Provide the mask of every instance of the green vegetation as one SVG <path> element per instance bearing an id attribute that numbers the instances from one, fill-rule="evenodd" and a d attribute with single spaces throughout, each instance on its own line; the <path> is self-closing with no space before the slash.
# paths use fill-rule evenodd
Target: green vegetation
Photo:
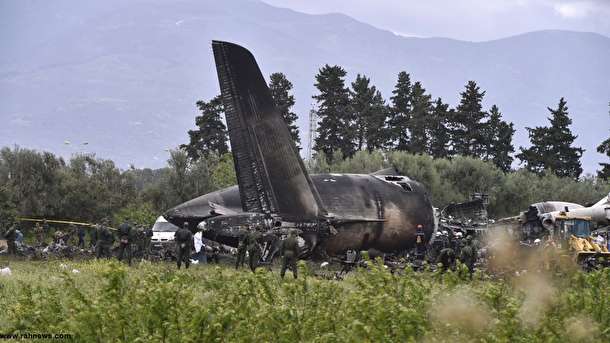
<path id="1" fill-rule="evenodd" d="M 332 159 L 336 162 L 328 162 L 324 155 L 320 154 L 314 161 L 310 161 L 310 168 L 313 173 L 327 172 L 348 173 L 368 173 L 392 166 L 396 167 L 400 173 L 424 184 L 430 193 L 434 206 L 441 207 L 453 202 L 467 201 L 473 192 L 481 192 L 490 194 L 489 214 L 493 219 L 516 215 L 534 202 L 559 200 L 577 203 L 585 205 L 599 200 L 610 192 L 610 183 L 594 177 L 584 177 L 579 181 L 566 177 L 559 177 L 551 173 L 541 176 L 523 169 L 513 172 L 505 173 L 491 162 L 486 162 L 477 158 L 457 156 L 451 159 L 435 159 L 426 155 L 414 155 L 403 152 L 395 152 L 385 153 L 378 151 L 371 153 L 360 151 L 351 158 L 345 159 Z"/>
<path id="2" fill-rule="evenodd" d="M 313 276 L 303 262 L 300 267 L 305 278 L 280 280 L 278 273 L 259 269 L 256 274 L 226 267 L 196 266 L 187 271 L 176 271 L 174 265 L 142 263 L 130 268 L 116 262 L 98 261 L 81 262 L 59 261 L 43 263 L 10 261 L 13 275 L 0 277 L 0 333 L 40 332 L 71 333 L 81 342 L 195 342 L 202 341 L 295 342 L 306 341 L 329 342 L 483 341 L 487 342 L 578 341 L 610 341 L 610 269 L 586 274 L 577 271 L 549 278 L 542 283 L 539 275 L 535 274 L 497 281 L 477 272 L 472 282 L 464 269 L 444 274 L 429 272 L 394 275 L 382 266 L 376 264 L 368 270 L 356 271 L 343 281 L 330 281 Z"/>

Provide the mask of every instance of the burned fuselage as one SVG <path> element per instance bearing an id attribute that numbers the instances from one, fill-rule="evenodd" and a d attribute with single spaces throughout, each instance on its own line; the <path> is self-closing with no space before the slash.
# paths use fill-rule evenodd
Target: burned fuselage
<path id="1" fill-rule="evenodd" d="M 350 249 L 375 249 L 387 252 L 394 252 L 408 248 L 414 244 L 417 225 L 422 225 L 427 240 L 433 231 L 433 210 L 427 193 L 420 184 L 389 169 L 369 175 L 351 174 L 329 174 L 309 175 L 279 110 L 275 106 L 268 87 L 252 54 L 243 47 L 227 42 L 214 41 L 212 44 L 238 185 L 195 198 L 168 211 L 164 216 L 169 221 L 178 225 L 188 222 L 192 228 L 198 227 L 203 230 L 204 237 L 235 247 L 245 230 L 259 230 L 268 237 L 270 232 L 279 236 L 289 229 L 296 229 L 306 243 L 308 252 L 314 252 L 319 248 L 332 256 Z"/>
<path id="2" fill-rule="evenodd" d="M 372 248 L 386 252 L 393 252 L 409 248 L 415 241 L 415 231 L 418 224 L 422 224 L 428 240 L 433 230 L 433 217 L 431 201 L 422 185 L 403 176 L 355 174 L 313 174 L 311 178 L 328 213 L 326 217 L 317 222 L 322 227 L 329 222 L 337 231 L 324 234 L 319 244 L 328 254 L 333 255 L 352 249 L 364 250 Z M 168 220 L 177 224 L 187 221 L 194 227 L 206 220 L 220 216 L 231 216 L 231 213 L 242 213 L 238 186 L 234 186 L 201 196 L 176 207 L 166 212 L 165 216 Z M 266 222 L 264 214 L 260 214 L 247 217 L 242 223 L 242 228 L 246 224 L 253 228 L 257 226 L 263 228 L 276 227 L 279 220 L 284 227 L 296 227 L 308 241 L 312 241 L 316 220 L 311 226 L 312 230 L 304 229 L 289 218 L 274 216 L 272 221 Z M 242 232 L 231 228 L 239 227 L 238 222 L 222 224 L 223 228 L 211 230 L 209 224 L 204 232 L 204 237 L 235 247 Z M 312 221 L 303 221 L 310 225 Z"/>

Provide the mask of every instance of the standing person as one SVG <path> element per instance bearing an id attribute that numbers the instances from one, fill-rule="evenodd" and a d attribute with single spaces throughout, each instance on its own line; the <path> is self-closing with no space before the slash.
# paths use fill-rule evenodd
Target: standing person
<path id="1" fill-rule="evenodd" d="M 13 224 L 6 232 L 5 231 L 4 237 L 7 242 L 8 249 L 7 253 L 9 254 L 7 255 L 16 255 L 16 245 L 15 241 L 17 237 L 16 230 L 16 229 Z"/>
<path id="2" fill-rule="evenodd" d="M 193 235 L 189 228 L 188 222 L 184 222 L 183 227 L 177 230 L 175 234 L 174 238 L 176 245 L 177 266 L 179 270 L 183 261 L 187 270 L 190 265 L 190 256 L 193 244 Z"/>
<path id="3" fill-rule="evenodd" d="M 132 227 L 128 222 L 129 221 L 125 221 L 118 227 L 119 237 L 119 247 L 118 260 L 121 261 L 125 258 L 127 259 L 129 265 L 131 265 L 132 255 L 131 248 L 132 240 L 133 236 Z"/>
<path id="4" fill-rule="evenodd" d="M 37 242 L 38 246 L 42 246 L 44 242 L 44 235 L 43 228 L 40 223 L 40 222 L 35 223 L 34 232 Z"/>
<path id="5" fill-rule="evenodd" d="M 477 253 L 475 246 L 472 241 L 472 236 L 468 235 L 465 239 L 465 243 L 460 250 L 460 255 L 459 257 L 461 262 L 466 265 L 469 271 L 471 279 L 474 271 L 474 266 L 476 261 Z"/>
<path id="6" fill-rule="evenodd" d="M 144 240 L 144 258 L 149 259 L 150 257 L 150 253 L 151 241 L 153 236 L 153 232 L 152 227 L 148 227 L 144 232 L 145 237 Z"/>
<path id="7" fill-rule="evenodd" d="M 258 266 L 259 261 L 260 257 L 260 250 L 258 242 L 260 238 L 260 234 L 257 226 L 249 235 L 247 249 L 249 257 L 249 266 L 252 272 L 254 272 Z"/>
<path id="8" fill-rule="evenodd" d="M 442 250 L 443 246 L 442 233 L 439 231 L 437 231 L 429 244 L 430 244 L 430 248 L 428 251 L 428 262 L 434 264 L 437 260 L 441 250 Z"/>
<path id="9" fill-rule="evenodd" d="M 425 235 L 422 224 L 418 224 L 416 228 L 416 245 L 415 254 L 416 260 L 423 260 L 426 254 L 427 248 L 426 250 Z"/>
<path id="10" fill-rule="evenodd" d="M 91 231 L 90 232 L 90 248 L 93 250 L 95 250 L 98 238 L 98 233 L 100 230 L 100 224 L 95 224 Z"/>
<path id="11" fill-rule="evenodd" d="M 15 243 L 18 245 L 16 246 L 21 246 L 23 243 L 24 236 L 20 229 L 17 228 L 15 231 L 16 236 L 15 239 Z"/>
<path id="12" fill-rule="evenodd" d="M 250 231 L 247 231 L 247 232 L 239 237 L 239 240 L 237 250 L 237 258 L 235 268 L 237 269 L 242 266 L 243 266 L 245 260 L 245 256 L 248 244 L 249 232 Z M 246 230 L 250 230 L 249 229 L 246 225 Z"/>
<path id="13" fill-rule="evenodd" d="M 86 231 L 84 227 L 82 226 L 81 226 L 77 228 L 78 243 L 78 247 L 81 249 L 84 249 L 85 245 L 85 241 Z"/>
<path id="14" fill-rule="evenodd" d="M 207 263 L 207 259 L 206 248 L 207 248 L 203 240 L 201 231 L 196 232 L 193 237 L 195 255 L 193 256 L 197 259 L 198 263 Z"/>
<path id="15" fill-rule="evenodd" d="M 46 237 L 49 233 L 50 235 L 50 227 L 46 219 L 43 219 L 41 241 L 44 242 L 46 241 Z"/>
<path id="16" fill-rule="evenodd" d="M 282 241 L 281 250 L 282 261 L 281 272 L 280 274 L 282 279 L 283 279 L 285 275 L 286 269 L 290 269 L 292 272 L 295 279 L 297 278 L 298 271 L 297 268 L 297 261 L 299 254 L 299 249 L 298 242 L 296 236 L 296 234 L 293 229 L 289 234 L 287 238 Z"/>
<path id="17" fill-rule="evenodd" d="M 104 218 L 103 224 L 99 228 L 97 233 L 96 252 L 96 258 L 111 258 L 111 249 L 114 242 L 114 235 L 107 226 L 108 220 Z"/>

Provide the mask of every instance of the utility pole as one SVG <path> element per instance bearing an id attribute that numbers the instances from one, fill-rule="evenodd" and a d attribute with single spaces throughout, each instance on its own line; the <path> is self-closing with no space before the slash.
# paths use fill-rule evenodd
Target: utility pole
<path id="1" fill-rule="evenodd" d="M 309 114 L 309 138 L 307 152 L 307 158 L 310 162 L 311 161 L 313 157 L 313 149 L 316 137 L 317 129 L 317 123 L 318 119 L 317 117 L 317 113 L 314 108 L 314 106 L 312 103 L 311 108 Z"/>

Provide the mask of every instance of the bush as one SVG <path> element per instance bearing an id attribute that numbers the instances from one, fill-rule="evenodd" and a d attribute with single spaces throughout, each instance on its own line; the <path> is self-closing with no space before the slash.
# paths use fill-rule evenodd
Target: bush
<path id="1" fill-rule="evenodd" d="M 586 274 L 574 272 L 544 279 L 551 296 L 542 297 L 541 284 L 529 283 L 529 279 L 496 280 L 479 273 L 471 282 L 463 266 L 445 274 L 428 272 L 393 274 L 381 264 L 373 263 L 368 270 L 358 270 L 343 281 L 322 280 L 312 276 L 304 262 L 300 263 L 301 278 L 281 280 L 278 273 L 260 269 L 254 274 L 223 267 L 197 266 L 187 271 L 176 271 L 174 265 L 142 263 L 131 268 L 114 261 L 93 261 L 88 262 L 12 263 L 13 276 L 0 278 L 0 333 L 42 332 L 74 334 L 77 341 L 88 342 L 127 341 L 131 342 L 270 341 L 352 342 L 357 341 L 391 342 L 400 341 L 564 341 L 569 340 L 606 341 L 610 340 L 610 269 Z M 531 310 L 539 311 L 537 317 L 526 317 Z M 68 272 L 73 268 L 80 270 L 78 274 Z M 61 263 L 70 265 L 65 269 L 61 269 Z"/>

